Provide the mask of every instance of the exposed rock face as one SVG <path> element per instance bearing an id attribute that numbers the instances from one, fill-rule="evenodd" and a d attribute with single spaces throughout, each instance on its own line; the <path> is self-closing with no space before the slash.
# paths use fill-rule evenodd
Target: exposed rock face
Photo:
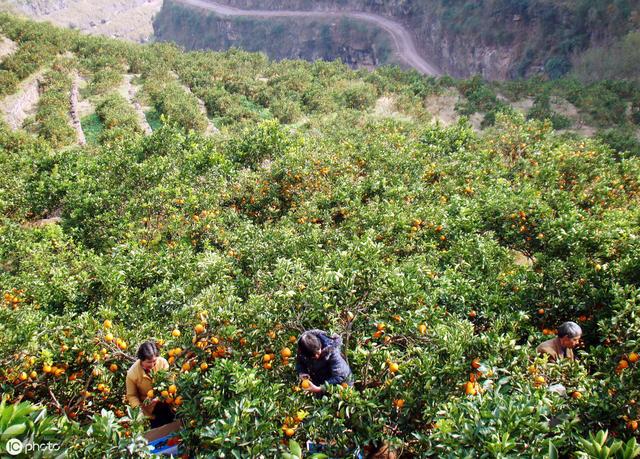
<path id="1" fill-rule="evenodd" d="M 216 2 L 247 9 L 265 9 L 327 11 L 362 11 L 371 12 L 398 20 L 413 32 L 417 44 L 422 55 L 433 61 L 444 73 L 457 77 L 465 77 L 478 74 L 489 80 L 502 80 L 510 78 L 511 66 L 514 61 L 522 52 L 521 46 L 516 42 L 504 47 L 488 46 L 476 43 L 470 43 L 467 35 L 452 33 L 445 29 L 438 15 L 423 16 L 416 15 L 415 6 L 416 2 L 409 0 L 328 0 L 320 2 L 308 0 L 216 0 Z M 521 20 L 504 26 L 526 36 L 525 27 Z"/>
<path id="2" fill-rule="evenodd" d="M 374 28 L 351 19 L 282 18 L 243 18 L 222 17 L 176 2 L 166 1 L 154 22 L 154 30 L 156 38 L 161 41 L 174 41 L 188 49 L 203 49 L 224 50 L 234 46 L 250 51 L 262 51 L 275 60 L 289 59 L 322 60 L 332 60 L 339 59 L 351 67 L 373 68 L 381 64 L 391 62 L 393 58 L 392 47 L 387 33 L 382 29 Z"/>
<path id="3" fill-rule="evenodd" d="M 69 1 L 67 0 L 39 0 L 21 1 L 19 0 L 14 2 L 17 8 L 32 16 L 38 16 L 47 15 L 59 10 L 67 8 Z"/>
<path id="4" fill-rule="evenodd" d="M 40 96 L 40 81 L 43 71 L 31 76 L 22 82 L 18 90 L 13 94 L 6 97 L 0 101 L 0 112 L 9 126 L 14 130 L 22 128 L 23 123 L 27 118 L 35 113 L 37 104 Z"/>
<path id="5" fill-rule="evenodd" d="M 544 74 L 555 78 L 571 68 L 570 58 L 574 60 L 588 47 L 608 46 L 633 27 L 633 22 L 614 1 L 596 2 L 581 1 L 579 8 L 572 2 L 504 2 L 499 10 L 496 2 L 455 2 L 442 0 L 216 0 L 217 3 L 248 9 L 308 10 L 323 11 L 362 11 L 382 15 L 399 22 L 412 32 L 421 55 L 440 68 L 443 73 L 463 78 L 478 74 L 489 80 L 500 80 Z M 631 18 L 640 14 L 637 6 L 629 5 Z"/>
<path id="6" fill-rule="evenodd" d="M 87 33 L 121 38 L 139 42 L 147 42 L 152 34 L 152 18 L 162 7 L 162 0 L 9 0 L 5 1 L 12 9 L 19 11 L 37 20 L 45 20 L 60 26 L 78 29 Z"/>

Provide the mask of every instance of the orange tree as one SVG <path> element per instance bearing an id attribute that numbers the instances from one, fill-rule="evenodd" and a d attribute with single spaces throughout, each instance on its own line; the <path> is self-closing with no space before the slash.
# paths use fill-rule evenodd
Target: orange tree
<path id="1" fill-rule="evenodd" d="M 300 77 L 299 91 L 317 91 L 301 107 L 327 103 L 335 108 L 329 116 L 320 108 L 295 132 L 275 121 L 230 126 L 217 137 L 204 137 L 168 122 L 147 138 L 133 132 L 84 148 L 53 149 L 46 142 L 0 127 L 0 161 L 7 176 L 0 184 L 1 391 L 13 401 L 47 405 L 47 418 L 68 426 L 52 433 L 70 450 L 96 457 L 142 446 L 143 419 L 124 404 L 124 377 L 139 343 L 154 338 L 171 365 L 168 373 L 157 378 L 153 394 L 174 405 L 185 426 L 181 436 L 185 451 L 202 456 L 213 449 L 236 456 L 276 455 L 287 450 L 289 440 L 325 443 L 327 453 L 339 456 L 385 443 L 410 456 L 470 454 L 539 456 L 551 450 L 568 455 L 581 451 L 590 434 L 603 430 L 627 443 L 637 436 L 638 363 L 638 159 L 617 155 L 596 141 L 557 136 L 547 123 L 499 114 L 491 131 L 478 135 L 463 121 L 449 128 L 378 117 L 346 105 L 342 95 L 320 94 L 323 78 L 349 88 L 387 87 L 384 70 L 361 85 L 362 74 L 328 63 L 308 67 L 313 77 Z M 124 61 L 143 74 L 184 64 L 182 73 L 194 88 L 203 87 L 196 65 L 206 60 L 227 90 L 259 104 L 296 95 L 292 73 L 265 88 L 243 73 L 233 77 L 233 70 L 260 67 L 261 59 L 230 53 L 217 65 L 211 54 L 181 61 L 177 49 L 161 45 L 139 51 L 104 44 L 114 62 Z M 309 327 L 340 333 L 355 378 L 355 388 L 331 387 L 323 397 L 311 397 L 298 384 L 294 368 L 296 336 Z M 534 347 L 566 319 L 577 320 L 586 331 L 578 362 L 553 365 L 535 356 Z M 78 37 L 74 50 L 86 59 L 104 43 Z M 431 85 L 408 79 L 404 95 L 427 94 Z M 293 64 L 272 65 L 266 72 L 303 72 Z M 37 221 L 56 211 L 61 220 L 47 225 Z M 159 90 L 149 78 L 148 91 Z"/>

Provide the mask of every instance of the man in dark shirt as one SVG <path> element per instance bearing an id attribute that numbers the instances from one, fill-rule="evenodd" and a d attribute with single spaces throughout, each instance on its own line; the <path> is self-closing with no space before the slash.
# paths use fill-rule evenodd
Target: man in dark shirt
<path id="1" fill-rule="evenodd" d="M 302 387 L 306 390 L 316 393 L 323 393 L 322 385 L 329 384 L 339 384 L 346 383 L 352 385 L 350 368 L 341 352 L 342 340 L 338 335 L 329 336 L 323 330 L 308 330 L 301 335 L 298 341 L 298 346 L 296 370 L 299 376 L 303 380 Z"/>

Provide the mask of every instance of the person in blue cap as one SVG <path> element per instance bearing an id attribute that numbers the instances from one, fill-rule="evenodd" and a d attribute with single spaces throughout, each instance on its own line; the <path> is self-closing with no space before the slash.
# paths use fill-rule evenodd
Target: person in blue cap
<path id="1" fill-rule="evenodd" d="M 298 342 L 296 370 L 301 380 L 308 380 L 310 384 L 301 384 L 305 390 L 318 394 L 324 392 L 323 386 L 327 385 L 347 383 L 349 386 L 353 385 L 351 378 L 351 370 L 341 351 L 342 343 L 342 338 L 336 334 L 329 336 L 324 330 L 307 330 L 299 337 Z"/>

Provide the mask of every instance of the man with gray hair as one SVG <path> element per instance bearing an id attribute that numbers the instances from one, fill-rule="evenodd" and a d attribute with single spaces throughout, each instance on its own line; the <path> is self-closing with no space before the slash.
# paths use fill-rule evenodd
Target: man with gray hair
<path id="1" fill-rule="evenodd" d="M 575 359 L 573 349 L 579 342 L 582 335 L 582 330 L 580 326 L 574 322 L 569 321 L 562 324 L 558 327 L 556 338 L 541 343 L 537 348 L 537 352 L 544 354 L 549 354 L 549 361 L 556 361 L 563 358 L 567 358 L 571 360 Z"/>

